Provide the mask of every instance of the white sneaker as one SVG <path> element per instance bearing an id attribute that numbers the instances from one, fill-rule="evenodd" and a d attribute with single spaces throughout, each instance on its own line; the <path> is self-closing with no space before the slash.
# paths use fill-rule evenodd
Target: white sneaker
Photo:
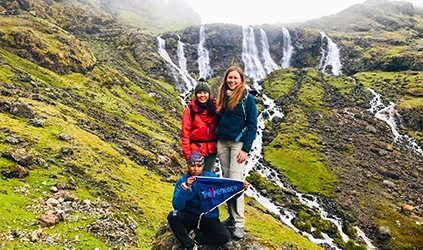
<path id="1" fill-rule="evenodd" d="M 234 231 L 233 229 L 232 235 L 234 238 L 241 239 L 244 237 L 244 228 L 240 227 L 235 227 Z"/>

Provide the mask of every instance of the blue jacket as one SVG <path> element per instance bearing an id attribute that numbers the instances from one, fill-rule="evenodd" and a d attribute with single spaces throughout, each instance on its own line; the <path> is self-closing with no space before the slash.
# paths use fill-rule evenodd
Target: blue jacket
<path id="1" fill-rule="evenodd" d="M 198 192 L 195 185 L 191 185 L 191 188 L 188 190 L 184 190 L 181 185 L 187 180 L 190 175 L 189 174 L 185 174 L 178 179 L 175 185 L 175 187 L 172 202 L 173 208 L 176 210 L 182 210 L 199 216 L 203 212 L 200 206 L 199 201 Z M 219 218 L 219 209 L 217 208 L 202 216 L 205 218 Z M 214 177 L 218 178 L 218 176 L 214 173 L 206 171 L 203 171 L 200 176 L 207 176 Z"/>
<path id="2" fill-rule="evenodd" d="M 247 127 L 247 131 L 241 137 L 240 141 L 244 142 L 243 145 L 242 150 L 248 153 L 250 152 L 253 142 L 256 136 L 257 130 L 257 110 L 255 100 L 253 95 L 249 94 L 248 95 L 244 105 L 245 111 L 244 115 L 243 105 L 240 101 L 236 106 L 232 112 L 228 107 L 224 107 L 221 113 L 221 117 L 218 125 L 218 129 L 216 134 L 216 138 L 219 139 L 235 140 L 240 134 L 245 127 Z"/>

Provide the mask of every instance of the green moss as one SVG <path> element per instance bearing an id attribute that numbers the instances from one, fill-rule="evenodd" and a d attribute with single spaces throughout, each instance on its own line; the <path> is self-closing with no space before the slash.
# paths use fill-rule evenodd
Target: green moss
<path id="1" fill-rule="evenodd" d="M 415 219 L 409 216 L 400 213 L 394 210 L 387 205 L 379 204 L 375 209 L 377 219 L 377 223 L 379 227 L 384 226 L 388 227 L 391 234 L 391 238 L 396 240 L 391 242 L 390 249 L 411 249 L 415 247 L 420 245 L 423 240 L 423 228 L 415 223 Z"/>
<path id="2" fill-rule="evenodd" d="M 356 86 L 354 80 L 344 75 L 336 77 L 327 75 L 325 75 L 324 78 L 326 82 L 337 90 L 341 94 L 347 99 L 350 99 Z"/>
<path id="3" fill-rule="evenodd" d="M 263 84 L 264 92 L 267 95 L 271 98 L 275 100 L 282 96 L 287 95 L 290 90 L 294 84 L 295 82 L 295 74 L 296 70 L 292 69 L 282 69 L 274 71 L 266 77 Z"/>
<path id="4" fill-rule="evenodd" d="M 11 69 L 11 67 L 7 65 L 0 65 L 0 82 L 6 83 L 9 84 L 13 81 L 11 81 L 14 77 L 15 76 Z"/>
<path id="5" fill-rule="evenodd" d="M 264 159 L 290 179 L 291 183 L 299 188 L 300 192 L 313 193 L 317 193 L 326 196 L 330 196 L 333 190 L 333 186 L 336 179 L 324 165 L 319 157 L 318 146 L 319 140 L 316 134 L 312 131 L 310 131 L 308 122 L 303 112 L 300 108 L 294 106 L 290 106 L 285 117 L 285 122 L 281 124 L 281 128 L 277 135 L 269 145 L 264 148 Z"/>
<path id="6" fill-rule="evenodd" d="M 358 82 L 364 86 L 374 89 L 377 93 L 383 94 L 383 97 L 388 99 L 400 105 L 403 98 L 405 98 L 405 105 L 409 105 L 409 104 L 414 102 L 414 104 L 419 103 L 420 98 L 419 93 L 423 93 L 423 73 L 419 72 L 407 71 L 405 72 L 364 72 L 358 73 L 354 75 Z"/>
<path id="7" fill-rule="evenodd" d="M 299 100 L 301 104 L 310 109 L 317 110 L 323 110 L 323 92 L 322 85 L 319 81 L 314 78 L 312 73 L 316 71 L 309 71 L 311 75 L 309 75 L 303 78 L 302 82 L 302 86 L 299 92 L 298 93 L 298 100 Z"/>

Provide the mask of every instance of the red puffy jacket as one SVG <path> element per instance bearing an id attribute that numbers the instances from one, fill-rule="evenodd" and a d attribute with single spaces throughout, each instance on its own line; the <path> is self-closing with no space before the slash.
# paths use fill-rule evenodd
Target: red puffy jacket
<path id="1" fill-rule="evenodd" d="M 196 103 L 195 99 L 191 100 L 189 105 L 193 109 L 195 116 L 193 120 L 191 116 L 191 112 L 189 107 L 185 109 L 182 120 L 181 139 L 181 145 L 184 156 L 188 161 L 192 151 L 197 150 L 204 156 L 211 154 L 217 153 L 216 143 L 215 138 L 218 121 L 217 113 L 213 117 L 207 116 L 207 110 L 201 113 L 198 113 L 198 107 Z M 212 99 L 214 105 L 216 105 L 216 100 Z"/>

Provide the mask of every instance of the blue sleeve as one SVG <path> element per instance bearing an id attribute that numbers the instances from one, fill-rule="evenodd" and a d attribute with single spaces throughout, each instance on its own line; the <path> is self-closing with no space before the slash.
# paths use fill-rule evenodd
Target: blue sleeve
<path id="1" fill-rule="evenodd" d="M 178 180 L 175 185 L 174 192 L 172 200 L 172 205 L 175 210 L 182 210 L 185 206 L 190 191 L 192 190 L 184 190 L 181 185 L 183 183 L 186 181 L 187 177 L 186 175 L 185 175 L 178 179 Z"/>
<path id="2" fill-rule="evenodd" d="M 255 139 L 257 131 L 257 116 L 258 116 L 256 104 L 254 97 L 250 94 L 249 94 L 247 99 L 246 108 L 247 119 L 246 120 L 247 126 L 247 130 L 243 141 L 243 145 L 242 150 L 248 153 L 249 153 L 252 147 L 253 142 Z"/>
<path id="3" fill-rule="evenodd" d="M 203 171 L 201 175 L 201 176 L 205 176 L 214 177 L 218 178 L 219 176 L 213 172 L 205 171 Z"/>

